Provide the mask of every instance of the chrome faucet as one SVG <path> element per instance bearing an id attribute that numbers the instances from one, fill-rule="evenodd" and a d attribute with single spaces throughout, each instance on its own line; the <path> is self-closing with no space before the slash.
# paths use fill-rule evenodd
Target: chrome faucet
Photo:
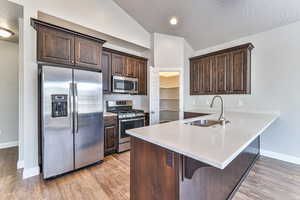
<path id="1" fill-rule="evenodd" d="M 221 121 L 219 122 L 223 125 L 225 125 L 226 121 L 224 111 L 224 102 L 221 96 L 214 96 L 211 102 L 210 107 L 211 108 L 213 107 L 215 99 L 219 98 L 221 102 L 221 111 L 218 121 Z"/>

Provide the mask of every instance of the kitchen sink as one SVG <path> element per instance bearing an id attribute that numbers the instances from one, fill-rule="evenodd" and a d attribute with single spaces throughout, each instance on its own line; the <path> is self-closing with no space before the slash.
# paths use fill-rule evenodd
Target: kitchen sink
<path id="1" fill-rule="evenodd" d="M 184 124 L 190 125 L 204 127 L 208 127 L 216 125 L 221 125 L 222 123 L 222 122 L 218 120 L 213 120 L 202 119 L 195 121 L 186 123 Z M 226 121 L 226 123 L 229 123 L 229 121 Z"/>

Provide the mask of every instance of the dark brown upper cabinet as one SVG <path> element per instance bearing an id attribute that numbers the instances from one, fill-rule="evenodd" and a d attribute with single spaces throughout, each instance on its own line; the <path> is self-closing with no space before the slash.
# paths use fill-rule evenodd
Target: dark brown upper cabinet
<path id="1" fill-rule="evenodd" d="M 215 60 L 216 66 L 215 64 L 215 69 L 216 93 L 219 94 L 223 94 L 229 91 L 230 91 L 231 86 L 230 77 L 230 70 L 231 72 L 230 65 L 230 53 L 226 53 L 218 55 L 215 56 Z"/>
<path id="2" fill-rule="evenodd" d="M 127 57 L 126 58 L 125 71 L 125 75 L 129 77 L 136 77 L 135 69 L 136 65 L 136 61 L 137 62 L 135 58 Z"/>
<path id="3" fill-rule="evenodd" d="M 138 84 L 139 90 L 138 95 L 147 95 L 147 58 L 140 57 L 111 49 L 103 47 L 102 60 L 103 83 L 104 93 L 111 93 L 111 84 L 112 76 L 116 75 L 119 76 L 124 76 L 136 78 L 138 79 Z"/>
<path id="4" fill-rule="evenodd" d="M 37 57 L 38 61 L 42 61 L 46 62 L 70 65 L 74 65 L 74 36 L 71 34 L 66 33 L 62 31 L 55 30 L 44 26 L 39 26 L 38 29 L 38 40 L 37 42 L 38 46 L 37 53 Z"/>
<path id="5" fill-rule="evenodd" d="M 246 44 L 203 55 L 195 57 L 190 59 L 190 95 L 203 95 L 226 94 L 251 94 L 251 50 L 255 47 L 250 43 Z"/>
<path id="6" fill-rule="evenodd" d="M 249 94 L 251 89 L 250 84 L 251 84 L 250 61 L 250 52 L 245 49 L 240 49 L 242 50 L 238 50 L 231 52 L 231 65 L 232 69 L 231 70 L 231 93 L 239 94 L 243 94 L 246 90 Z"/>
<path id="7" fill-rule="evenodd" d="M 48 63 L 61 64 L 72 67 L 81 68 L 99 71 L 101 70 L 101 56 L 102 46 L 105 41 L 94 37 L 77 32 L 45 22 L 32 18 L 31 21 L 32 26 L 37 30 L 37 61 L 41 63 Z"/>
<path id="8" fill-rule="evenodd" d="M 101 56 L 98 55 L 101 55 L 102 48 L 102 44 L 100 44 L 94 41 L 84 38 L 75 37 L 75 65 L 79 66 L 84 67 L 92 68 L 101 69 Z"/>
<path id="9" fill-rule="evenodd" d="M 125 59 L 123 55 L 119 55 L 114 53 L 112 55 L 112 74 L 115 75 L 120 76 L 124 76 L 126 75 L 125 64 Z"/>
<path id="10" fill-rule="evenodd" d="M 213 69 L 214 60 L 211 58 L 204 58 L 200 63 L 200 74 L 199 72 L 201 82 L 200 93 L 204 94 L 208 93 L 212 93 L 213 91 L 213 86 L 214 88 L 213 81 Z"/>
<path id="11" fill-rule="evenodd" d="M 200 90 L 200 78 L 199 80 L 200 73 L 200 69 L 199 71 L 200 64 L 199 60 L 191 60 L 190 65 L 190 94 L 193 95 L 199 94 Z"/>
<path id="12" fill-rule="evenodd" d="M 109 52 L 103 51 L 102 54 L 101 63 L 102 61 L 102 68 L 103 84 L 103 89 L 104 93 L 110 93 L 111 91 L 111 60 L 112 54 Z"/>
<path id="13" fill-rule="evenodd" d="M 139 60 L 137 63 L 137 65 L 139 72 L 138 80 L 139 90 L 139 94 L 142 95 L 147 95 L 147 61 L 143 60 Z"/>

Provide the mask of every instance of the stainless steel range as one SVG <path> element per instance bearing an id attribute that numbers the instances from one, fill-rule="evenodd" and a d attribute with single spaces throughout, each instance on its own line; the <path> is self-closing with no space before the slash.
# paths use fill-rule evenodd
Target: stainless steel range
<path id="1" fill-rule="evenodd" d="M 143 110 L 139 110 L 133 109 L 132 105 L 132 101 L 126 100 L 124 101 L 107 101 L 106 104 L 106 108 L 107 112 L 113 112 L 118 114 L 119 133 L 119 137 L 118 152 L 122 152 L 130 149 L 130 136 L 126 134 L 126 130 L 145 126 L 145 115 Z"/>

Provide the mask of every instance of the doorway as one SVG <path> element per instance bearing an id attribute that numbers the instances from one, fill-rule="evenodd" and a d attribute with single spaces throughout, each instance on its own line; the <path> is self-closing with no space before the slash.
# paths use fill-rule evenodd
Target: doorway
<path id="1" fill-rule="evenodd" d="M 169 71 L 171 72 L 159 72 L 159 79 L 160 85 L 159 89 L 160 91 L 159 100 L 160 108 L 159 113 L 160 123 L 165 123 L 178 120 L 180 119 L 180 72 L 173 72 Z"/>

